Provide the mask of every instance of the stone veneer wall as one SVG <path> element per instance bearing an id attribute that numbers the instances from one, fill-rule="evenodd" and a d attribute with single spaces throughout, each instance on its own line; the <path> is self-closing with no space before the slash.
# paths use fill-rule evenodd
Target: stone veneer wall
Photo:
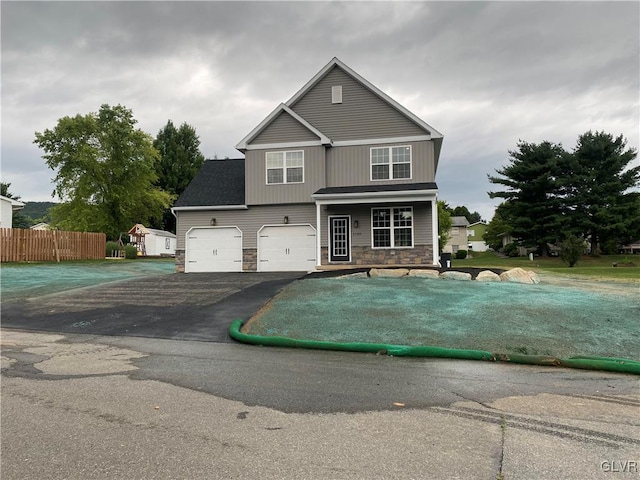
<path id="1" fill-rule="evenodd" d="M 401 249 L 374 249 L 364 246 L 352 246 L 351 251 L 351 262 L 328 262 L 328 248 L 322 247 L 322 265 L 408 265 L 432 265 L 432 254 L 433 250 L 431 246 L 422 245 L 418 245 L 413 248 Z"/>
<path id="2" fill-rule="evenodd" d="M 352 246 L 351 256 L 352 262 L 328 262 L 328 248 L 322 247 L 322 265 L 432 265 L 432 246 L 418 245 L 413 248 L 407 249 L 372 249 L 371 247 L 359 246 Z M 250 249 L 243 249 L 243 271 L 257 271 L 257 249 L 248 248 Z M 185 250 L 176 250 L 175 259 L 176 273 L 184 273 L 185 267 Z"/>
<path id="3" fill-rule="evenodd" d="M 176 273 L 184 273 L 185 269 L 185 250 L 176 250 L 175 255 L 175 269 Z"/>
<path id="4" fill-rule="evenodd" d="M 243 250 L 243 271 L 257 271 L 257 249 L 253 248 L 247 248 Z"/>

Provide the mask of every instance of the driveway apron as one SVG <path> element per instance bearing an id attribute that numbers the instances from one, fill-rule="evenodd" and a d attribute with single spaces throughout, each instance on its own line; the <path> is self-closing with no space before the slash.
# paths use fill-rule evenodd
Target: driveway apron
<path id="1" fill-rule="evenodd" d="M 52 332 L 145 337 L 216 342 L 233 342 L 228 334 L 229 324 L 236 319 L 248 319 L 281 289 L 305 274 L 298 272 L 279 273 L 206 273 L 174 274 L 148 277 L 105 284 L 12 302 L 5 302 L 2 306 L 2 327 Z"/>

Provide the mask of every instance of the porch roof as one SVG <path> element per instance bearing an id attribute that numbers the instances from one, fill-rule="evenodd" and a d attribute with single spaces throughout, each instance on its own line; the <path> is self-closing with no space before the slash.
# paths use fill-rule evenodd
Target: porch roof
<path id="1" fill-rule="evenodd" d="M 338 204 L 376 203 L 383 202 L 388 203 L 414 201 L 430 201 L 434 200 L 437 194 L 437 186 L 435 182 L 427 182 L 425 183 L 399 184 L 347 186 L 337 187 L 329 187 L 320 189 L 311 195 L 317 205 Z"/>

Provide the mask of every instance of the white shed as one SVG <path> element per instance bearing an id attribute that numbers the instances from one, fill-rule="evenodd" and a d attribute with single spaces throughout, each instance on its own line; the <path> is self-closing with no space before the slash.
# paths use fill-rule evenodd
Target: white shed
<path id="1" fill-rule="evenodd" d="M 40 222 L 30 227 L 31 230 L 51 230 L 51 228 L 49 224 L 44 222 Z"/>
<path id="2" fill-rule="evenodd" d="M 141 224 L 135 224 L 128 232 L 130 238 L 130 242 L 136 246 L 140 255 L 147 256 L 174 256 L 176 248 L 176 235 L 170 232 L 156 229 L 148 228 Z"/>
<path id="3" fill-rule="evenodd" d="M 24 208 L 24 203 L 8 197 L 0 195 L 0 228 L 12 228 L 13 211 L 18 210 Z"/>

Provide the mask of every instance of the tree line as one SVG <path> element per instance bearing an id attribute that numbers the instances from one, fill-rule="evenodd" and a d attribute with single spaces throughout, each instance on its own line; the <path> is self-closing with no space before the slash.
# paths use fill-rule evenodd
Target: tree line
<path id="1" fill-rule="evenodd" d="M 490 198 L 503 198 L 488 226 L 485 242 L 497 251 L 502 245 L 502 235 L 510 234 L 518 245 L 537 251 L 541 255 L 549 254 L 549 245 L 558 245 L 567 240 L 586 242 L 591 253 L 616 253 L 619 247 L 640 238 L 640 192 L 636 191 L 640 183 L 640 166 L 631 165 L 638 155 L 635 149 L 626 147 L 627 141 L 622 135 L 615 137 L 608 133 L 589 131 L 579 136 L 575 149 L 569 152 L 559 144 L 546 141 L 537 144 L 520 141 L 516 150 L 509 151 L 509 164 L 495 171 L 497 175 L 488 175 L 489 182 L 507 188 L 489 192 Z"/>
<path id="2" fill-rule="evenodd" d="M 204 158 L 199 149 L 200 141 L 194 128 L 186 123 L 176 128 L 171 120 L 161 129 L 155 139 L 138 128 L 131 110 L 121 105 L 111 106 L 103 104 L 98 112 L 61 118 L 54 128 L 35 133 L 34 143 L 42 149 L 47 166 L 55 172 L 53 196 L 57 196 L 62 202 L 50 209 L 51 225 L 65 230 L 103 232 L 111 239 L 116 239 L 136 223 L 175 232 L 175 220 L 169 209 L 203 164 Z"/>

